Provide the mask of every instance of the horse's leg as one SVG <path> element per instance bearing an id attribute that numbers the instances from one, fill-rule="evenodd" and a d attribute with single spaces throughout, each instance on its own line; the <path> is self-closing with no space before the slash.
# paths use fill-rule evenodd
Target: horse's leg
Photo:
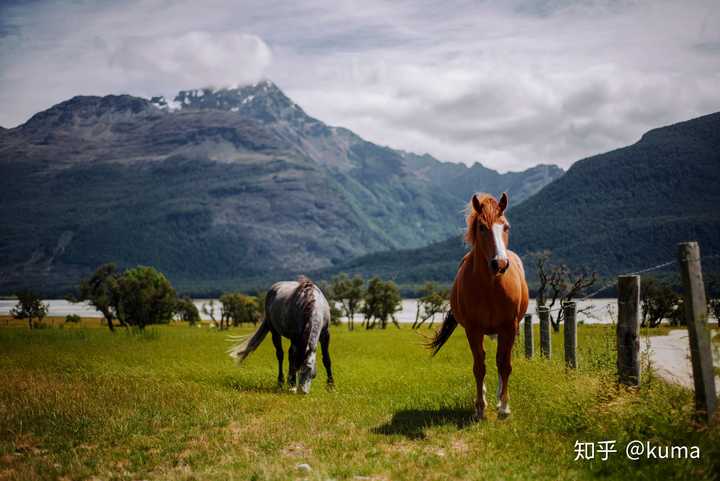
<path id="1" fill-rule="evenodd" d="M 510 413 L 508 387 L 508 383 L 512 368 L 511 364 L 512 348 L 516 334 L 514 330 L 513 331 L 502 333 L 498 336 L 498 346 L 496 358 L 496 362 L 498 371 L 498 391 L 497 389 L 498 404 L 497 404 L 499 416 L 504 417 L 508 416 Z"/>
<path id="2" fill-rule="evenodd" d="M 329 347 L 330 337 L 329 330 L 326 326 L 321 332 L 320 337 L 320 341 L 322 353 L 322 358 L 323 364 L 327 374 L 327 384 L 330 386 L 334 385 L 334 381 L 332 373 L 331 362 L 329 351 Z"/>
<path id="3" fill-rule="evenodd" d="M 486 390 L 484 380 L 486 371 L 485 366 L 485 353 L 483 344 L 484 336 L 482 333 L 474 330 L 467 329 L 466 334 L 472 353 L 474 362 L 473 365 L 473 371 L 476 383 L 477 396 L 475 406 L 475 413 L 477 418 L 481 420 L 484 419 L 484 411 L 487 405 L 486 398 Z"/>
<path id="4" fill-rule="evenodd" d="M 284 352 L 283 354 L 281 335 L 275 332 L 272 332 L 272 341 L 276 351 L 276 357 L 278 361 L 278 384 L 281 388 L 284 383 L 283 368 L 283 362 Z"/>
<path id="5" fill-rule="evenodd" d="M 291 391 L 294 392 L 296 391 L 296 375 L 297 367 L 295 364 L 297 347 L 296 347 L 294 342 L 291 341 L 288 353 L 289 362 L 288 383 Z"/>

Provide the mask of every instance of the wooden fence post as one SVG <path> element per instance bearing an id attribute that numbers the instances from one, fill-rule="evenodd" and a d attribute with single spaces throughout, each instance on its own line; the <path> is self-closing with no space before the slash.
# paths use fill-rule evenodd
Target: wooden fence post
<path id="1" fill-rule="evenodd" d="M 564 303 L 562 307 L 563 311 L 564 337 L 564 354 L 566 367 L 577 368 L 577 358 L 576 354 L 577 350 L 576 308 L 576 302 L 569 301 Z"/>
<path id="2" fill-rule="evenodd" d="M 537 308 L 540 325 L 540 341 L 541 355 L 547 359 L 551 359 L 551 338 L 549 314 L 549 307 L 541 306 Z"/>
<path id="3" fill-rule="evenodd" d="M 524 336 L 525 356 L 529 359 L 533 357 L 534 349 L 533 337 L 532 316 L 531 314 L 526 314 L 524 318 Z"/>
<path id="4" fill-rule="evenodd" d="M 717 403 L 711 345 L 709 330 L 707 323 L 708 313 L 700 259 L 700 251 L 697 242 L 687 242 L 678 244 L 678 259 L 683 284 L 685 313 L 688 331 L 695 391 L 695 402 L 696 412 L 710 421 L 714 414 Z"/>
<path id="5" fill-rule="evenodd" d="M 638 386 L 640 382 L 639 341 L 640 311 L 640 276 L 636 275 L 618 276 L 618 322 L 616 330 L 617 354 L 617 367 L 619 383 L 631 386 Z"/>

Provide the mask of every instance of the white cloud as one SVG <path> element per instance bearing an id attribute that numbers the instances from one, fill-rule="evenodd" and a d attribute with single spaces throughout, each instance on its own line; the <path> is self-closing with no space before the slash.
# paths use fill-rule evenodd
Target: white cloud
<path id="1" fill-rule="evenodd" d="M 98 6 L 34 3 L 0 11 L 0 125 L 12 126 L 53 103 L 79 93 L 100 94 L 126 92 L 146 96 L 186 88 L 241 83 L 266 74 L 307 111 L 328 123 L 347 127 L 371 141 L 421 153 L 426 151 L 441 159 L 469 163 L 477 161 L 501 170 L 521 169 L 540 162 L 568 165 L 574 160 L 634 142 L 648 129 L 720 110 L 720 31 L 712 27 L 720 22 L 720 5 L 714 0 L 584 0 L 455 1 L 451 2 L 354 0 L 308 0 L 301 2 L 207 0 L 199 11 L 196 1 L 135 0 Z"/>
<path id="2" fill-rule="evenodd" d="M 151 37 L 133 37 L 124 39 L 117 49 L 113 50 L 110 60 L 110 68 L 119 68 L 123 75 L 130 76 L 133 84 L 143 85 L 145 89 L 160 92 L 172 93 L 182 89 L 209 87 L 227 87 L 247 84 L 261 79 L 271 60 L 271 52 L 263 40 L 254 35 L 231 32 L 219 33 L 196 31 L 175 36 L 171 35 Z"/>

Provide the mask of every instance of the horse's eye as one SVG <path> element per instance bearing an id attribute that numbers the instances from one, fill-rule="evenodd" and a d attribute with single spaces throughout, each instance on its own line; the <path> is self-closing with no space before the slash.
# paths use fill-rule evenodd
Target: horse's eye
<path id="1" fill-rule="evenodd" d="M 478 222 L 477 227 L 480 232 L 483 232 L 487 230 L 487 229 L 483 224 L 479 223 Z"/>

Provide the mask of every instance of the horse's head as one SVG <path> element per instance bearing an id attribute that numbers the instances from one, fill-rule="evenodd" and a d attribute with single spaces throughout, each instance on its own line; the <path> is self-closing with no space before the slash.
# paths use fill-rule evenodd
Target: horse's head
<path id="1" fill-rule="evenodd" d="M 467 227 L 466 240 L 480 251 L 486 260 L 491 271 L 497 275 L 501 275 L 509 268 L 510 262 L 506 249 L 509 241 L 509 230 L 510 226 L 504 214 L 508 204 L 508 198 L 507 193 L 503 193 L 499 202 L 492 196 L 487 194 L 474 194 L 471 201 L 471 209 L 467 219 Z"/>
<path id="2" fill-rule="evenodd" d="M 310 391 L 311 383 L 316 375 L 316 353 L 314 351 L 308 353 L 298 370 L 298 382 L 300 390 L 304 394 L 308 394 Z"/>

